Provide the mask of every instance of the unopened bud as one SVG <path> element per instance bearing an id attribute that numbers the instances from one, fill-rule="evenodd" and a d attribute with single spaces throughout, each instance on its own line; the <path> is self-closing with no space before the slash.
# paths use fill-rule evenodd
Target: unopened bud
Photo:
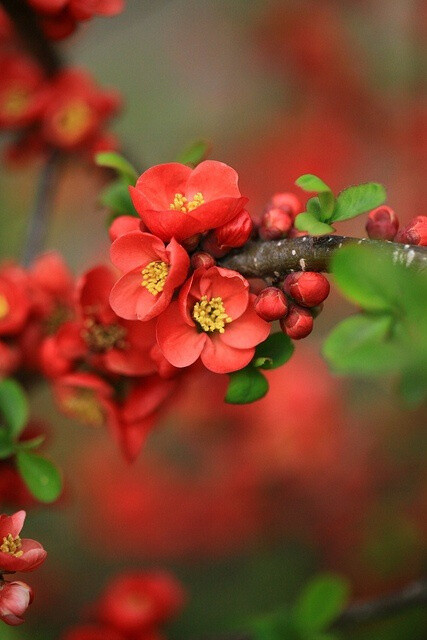
<path id="1" fill-rule="evenodd" d="M 406 227 L 399 232 L 396 238 L 398 242 L 421 246 L 427 246 L 427 216 L 420 215 L 415 217 Z"/>
<path id="2" fill-rule="evenodd" d="M 189 253 L 195 250 L 199 244 L 201 239 L 201 234 L 196 234 L 186 239 L 181 242 L 182 245 L 186 250 Z"/>
<path id="3" fill-rule="evenodd" d="M 300 201 L 297 196 L 292 193 L 286 192 L 274 194 L 270 202 L 270 208 L 279 208 L 288 213 L 289 213 L 293 221 L 297 215 L 303 211 L 303 208 Z"/>
<path id="4" fill-rule="evenodd" d="M 370 212 L 365 226 L 369 238 L 381 240 L 393 240 L 398 230 L 399 222 L 396 214 L 389 206 L 380 206 Z"/>
<path id="5" fill-rule="evenodd" d="M 12 582 L 2 582 L 0 585 L 0 619 L 9 625 L 14 626 L 20 625 L 24 622 L 23 615 L 33 600 L 33 592 L 30 586 L 23 582 L 18 581 Z"/>
<path id="6" fill-rule="evenodd" d="M 266 287 L 257 297 L 254 304 L 256 312 L 264 321 L 271 322 L 282 318 L 287 314 L 288 306 L 286 297 L 281 290 L 276 287 Z"/>
<path id="7" fill-rule="evenodd" d="M 290 213 L 284 211 L 280 208 L 270 208 L 264 213 L 259 230 L 260 237 L 265 240 L 270 240 L 283 238 L 287 236 L 292 227 L 293 221 Z"/>
<path id="8" fill-rule="evenodd" d="M 320 304 L 326 299 L 329 294 L 330 289 L 330 285 L 328 281 L 322 274 L 315 272 L 299 272 L 288 275 L 285 279 L 283 286 L 284 291 L 299 304 L 306 307 L 314 307 Z"/>
<path id="9" fill-rule="evenodd" d="M 192 255 L 191 260 L 191 265 L 193 269 L 204 268 L 210 268 L 216 264 L 215 259 L 209 254 L 205 252 L 197 252 Z"/>
<path id="10" fill-rule="evenodd" d="M 288 335 L 291 339 L 298 340 L 307 337 L 311 332 L 313 328 L 313 318 L 309 310 L 303 307 L 297 305 L 291 304 L 289 308 L 289 311 L 286 317 L 280 320 L 280 324 L 282 331 Z"/>
<path id="11" fill-rule="evenodd" d="M 204 237 L 202 244 L 203 251 L 211 255 L 215 258 L 220 258 L 224 256 L 230 252 L 231 248 L 220 247 L 214 233 L 210 232 Z"/>
<path id="12" fill-rule="evenodd" d="M 230 221 L 214 230 L 214 235 L 219 247 L 222 249 L 227 248 L 235 248 L 243 246 L 249 239 L 253 231 L 253 222 L 249 214 L 246 210 L 243 210 Z"/>

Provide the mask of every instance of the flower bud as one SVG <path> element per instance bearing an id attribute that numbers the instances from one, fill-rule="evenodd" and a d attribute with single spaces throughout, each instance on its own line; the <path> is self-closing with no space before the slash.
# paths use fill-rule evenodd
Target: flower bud
<path id="1" fill-rule="evenodd" d="M 292 273 L 286 277 L 283 286 L 284 291 L 299 304 L 306 307 L 313 307 L 319 305 L 326 299 L 329 294 L 330 289 L 330 285 L 328 281 L 322 274 L 315 272 L 300 272 L 296 273 Z"/>
<path id="2" fill-rule="evenodd" d="M 264 213 L 259 230 L 260 237 L 265 240 L 270 240 L 283 238 L 287 236 L 293 224 L 291 214 L 279 208 L 270 208 Z"/>
<path id="3" fill-rule="evenodd" d="M 281 290 L 276 287 L 266 287 L 257 297 L 254 304 L 256 313 L 265 321 L 270 322 L 283 318 L 286 315 L 288 308 L 286 297 Z"/>
<path id="4" fill-rule="evenodd" d="M 9 625 L 14 626 L 20 625 L 24 622 L 23 615 L 33 600 L 33 592 L 30 586 L 23 582 L 18 581 L 6 582 L 0 583 L 0 619 Z"/>
<path id="5" fill-rule="evenodd" d="M 380 206 L 370 212 L 365 226 L 369 238 L 381 240 L 393 240 L 398 230 L 399 222 L 396 214 L 389 206 Z"/>
<path id="6" fill-rule="evenodd" d="M 210 232 L 204 237 L 202 244 L 203 251 L 209 254 L 215 258 L 220 258 L 226 255 L 232 248 L 220 247 L 215 236 L 214 232 Z"/>
<path id="7" fill-rule="evenodd" d="M 420 215 L 415 217 L 409 224 L 399 232 L 396 238 L 398 242 L 421 246 L 427 246 L 427 216 Z"/>
<path id="8" fill-rule="evenodd" d="M 186 250 L 189 253 L 195 250 L 199 244 L 202 236 L 201 234 L 196 234 L 186 239 L 181 242 L 181 244 Z"/>
<path id="9" fill-rule="evenodd" d="M 146 229 L 144 224 L 141 219 L 134 216 L 123 215 L 115 218 L 109 228 L 109 236 L 112 243 L 119 237 L 127 233 L 132 231 L 139 230 L 143 231 Z"/>
<path id="10" fill-rule="evenodd" d="M 215 259 L 209 254 L 205 252 L 200 251 L 193 254 L 191 258 L 191 265 L 193 269 L 204 268 L 209 268 L 216 265 Z"/>
<path id="11" fill-rule="evenodd" d="M 301 339 L 307 337 L 311 332 L 313 328 L 313 318 L 310 312 L 305 308 L 291 303 L 288 314 L 285 318 L 280 319 L 280 324 L 282 331 L 288 335 L 291 338 L 295 340 Z"/>
<path id="12" fill-rule="evenodd" d="M 286 192 L 274 194 L 270 202 L 270 208 L 278 208 L 288 213 L 293 221 L 297 215 L 303 211 L 301 203 L 297 196 L 292 193 Z"/>
<path id="13" fill-rule="evenodd" d="M 220 249 L 241 247 L 247 242 L 251 235 L 253 230 L 253 222 L 249 214 L 246 210 L 243 210 L 230 221 L 215 229 L 213 233 Z"/>

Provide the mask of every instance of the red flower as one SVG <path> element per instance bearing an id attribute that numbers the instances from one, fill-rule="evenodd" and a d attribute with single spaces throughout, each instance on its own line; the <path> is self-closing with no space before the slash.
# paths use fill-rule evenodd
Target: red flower
<path id="1" fill-rule="evenodd" d="M 135 187 L 129 187 L 134 206 L 148 228 L 153 234 L 165 241 L 175 237 L 179 242 L 199 233 L 221 226 L 236 216 L 243 208 L 247 201 L 240 193 L 237 183 L 238 179 L 237 173 L 228 165 L 215 161 L 203 161 L 194 170 L 180 163 L 171 163 L 158 165 L 147 170 L 139 178 Z"/>
<path id="2" fill-rule="evenodd" d="M 40 117 L 45 103 L 45 95 L 43 90 L 45 85 L 43 73 L 37 65 L 25 56 L 14 54 L 3 55 L 0 61 L 0 75 L 1 79 L 0 92 L 0 128 L 19 128 L 31 124 Z"/>
<path id="3" fill-rule="evenodd" d="M 253 304 L 254 297 L 249 292 L 248 282 L 237 272 L 217 267 L 207 269 L 198 269 L 182 288 L 178 301 L 172 303 L 159 318 L 157 328 L 157 341 L 166 359 L 176 367 L 185 367 L 191 365 L 200 357 L 205 366 L 212 371 L 219 373 L 226 373 L 240 369 L 249 363 L 254 354 L 254 347 L 268 337 L 269 325 L 256 314 Z"/>
<path id="4" fill-rule="evenodd" d="M 21 617 L 25 612 L 33 599 L 33 593 L 31 587 L 25 583 L 20 581 L 8 582 L 1 581 L 0 584 L 0 619 L 8 625 L 15 626 L 22 624 L 25 620 Z"/>
<path id="5" fill-rule="evenodd" d="M 12 335 L 20 332 L 23 328 L 28 316 L 30 308 L 30 300 L 28 286 L 28 281 L 26 275 L 22 269 L 11 265 L 3 268 L 0 273 L 0 336 Z"/>
<path id="6" fill-rule="evenodd" d="M 69 69 L 58 74 L 52 82 L 48 92 L 48 102 L 43 114 L 42 127 L 42 132 L 46 141 L 53 146 L 69 150 L 73 150 L 92 143 L 107 120 L 118 111 L 121 101 L 119 96 L 116 92 L 99 89 L 88 74 L 78 69 Z"/>
<path id="7" fill-rule="evenodd" d="M 113 242 L 119 237 L 132 231 L 141 231 L 141 225 L 143 225 L 142 221 L 138 218 L 133 216 L 123 215 L 119 216 L 114 220 L 109 228 L 109 234 L 111 242 Z"/>
<path id="8" fill-rule="evenodd" d="M 175 289 L 185 281 L 190 262 L 187 252 L 173 238 L 166 247 L 161 240 L 150 234 L 134 231 L 121 236 L 111 245 L 111 257 L 113 264 L 126 273 L 114 286 L 111 292 L 110 299 L 111 306 L 118 315 L 128 320 L 138 320 L 147 321 L 159 315 L 169 304 Z"/>
<path id="9" fill-rule="evenodd" d="M 46 558 L 47 554 L 39 542 L 29 539 L 21 539 L 19 535 L 23 526 L 26 515 L 25 511 L 18 511 L 13 516 L 1 515 L 0 518 L 0 551 L 0 572 L 13 572 L 17 571 L 26 572 L 33 571 L 41 565 Z"/>
<path id="10" fill-rule="evenodd" d="M 143 631 L 149 631 L 153 626 L 163 622 L 175 614 L 182 608 L 184 601 L 184 594 L 181 586 L 173 577 L 166 573 L 156 572 L 147 572 L 145 573 L 125 574 L 116 578 L 107 588 L 98 605 L 97 612 L 100 620 L 125 634 L 133 634 Z"/>

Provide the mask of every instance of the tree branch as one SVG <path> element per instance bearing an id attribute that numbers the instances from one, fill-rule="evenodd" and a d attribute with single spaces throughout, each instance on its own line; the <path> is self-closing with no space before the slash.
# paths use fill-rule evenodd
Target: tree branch
<path id="1" fill-rule="evenodd" d="M 354 243 L 375 247 L 376 251 L 389 255 L 394 262 L 398 262 L 406 266 L 412 265 L 420 270 L 427 270 L 427 248 L 412 245 L 366 239 L 361 239 L 332 235 L 316 237 L 307 236 L 291 239 L 268 241 L 255 240 L 248 243 L 241 249 L 234 251 L 218 261 L 221 266 L 237 271 L 246 277 L 277 278 L 293 271 L 329 271 L 331 256 L 344 245 Z"/>
<path id="2" fill-rule="evenodd" d="M 37 59 L 39 63 L 48 75 L 53 75 L 60 70 L 63 65 L 60 57 L 56 50 L 45 36 L 43 32 L 36 13 L 27 3 L 25 0 L 0 0 L 0 2 L 12 21 L 17 32 L 27 50 Z"/>

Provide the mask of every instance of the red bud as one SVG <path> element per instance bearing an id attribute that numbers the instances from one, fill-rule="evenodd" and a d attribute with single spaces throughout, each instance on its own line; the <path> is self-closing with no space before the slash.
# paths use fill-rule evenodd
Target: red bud
<path id="1" fill-rule="evenodd" d="M 210 268 L 216 264 L 215 259 L 209 254 L 205 252 L 197 252 L 192 255 L 191 260 L 191 266 L 195 269 L 203 267 L 204 268 Z"/>
<path id="2" fill-rule="evenodd" d="M 396 238 L 398 242 L 421 246 L 427 246 L 427 216 L 420 215 L 415 217 L 406 227 L 399 232 Z"/>
<path id="3" fill-rule="evenodd" d="M 230 248 L 220 247 L 215 236 L 214 232 L 210 232 L 203 240 L 202 245 L 203 251 L 206 252 L 215 258 L 220 258 L 226 255 L 232 249 Z"/>
<path id="4" fill-rule="evenodd" d="M 322 303 L 329 295 L 330 287 L 328 280 L 321 274 L 316 272 L 300 272 L 294 273 L 287 276 L 284 282 L 283 290 L 299 304 L 308 307 L 313 307 Z"/>
<path id="5" fill-rule="evenodd" d="M 276 287 L 267 287 L 260 293 L 255 301 L 255 311 L 264 321 L 271 322 L 282 318 L 286 315 L 288 308 L 287 301 L 285 295 Z"/>
<path id="6" fill-rule="evenodd" d="M 201 239 L 201 234 L 196 234 L 186 239 L 181 242 L 182 246 L 188 251 L 186 252 L 191 252 L 195 250 L 197 247 Z"/>
<path id="7" fill-rule="evenodd" d="M 305 308 L 292 304 L 286 317 L 281 319 L 280 322 L 281 330 L 294 340 L 302 339 L 308 336 L 311 332 L 313 328 L 313 318 L 310 312 Z"/>
<path id="8" fill-rule="evenodd" d="M 284 211 L 280 208 L 270 208 L 264 213 L 259 230 L 259 234 L 261 238 L 267 240 L 278 239 L 286 237 L 292 227 L 293 221 L 290 213 Z"/>
<path id="9" fill-rule="evenodd" d="M 290 214 L 293 221 L 296 216 L 303 211 L 302 205 L 297 196 L 292 193 L 284 192 L 274 194 L 271 200 L 270 205 L 271 208 L 279 208 L 286 212 Z"/>
<path id="10" fill-rule="evenodd" d="M 241 247 L 247 242 L 251 235 L 253 230 L 253 222 L 249 214 L 246 210 L 243 210 L 230 221 L 214 230 L 214 235 L 220 249 Z"/>
<path id="11" fill-rule="evenodd" d="M 393 240 L 398 230 L 399 222 L 396 214 L 389 206 L 380 206 L 370 212 L 366 224 L 366 228 L 369 238 L 381 240 Z"/>

